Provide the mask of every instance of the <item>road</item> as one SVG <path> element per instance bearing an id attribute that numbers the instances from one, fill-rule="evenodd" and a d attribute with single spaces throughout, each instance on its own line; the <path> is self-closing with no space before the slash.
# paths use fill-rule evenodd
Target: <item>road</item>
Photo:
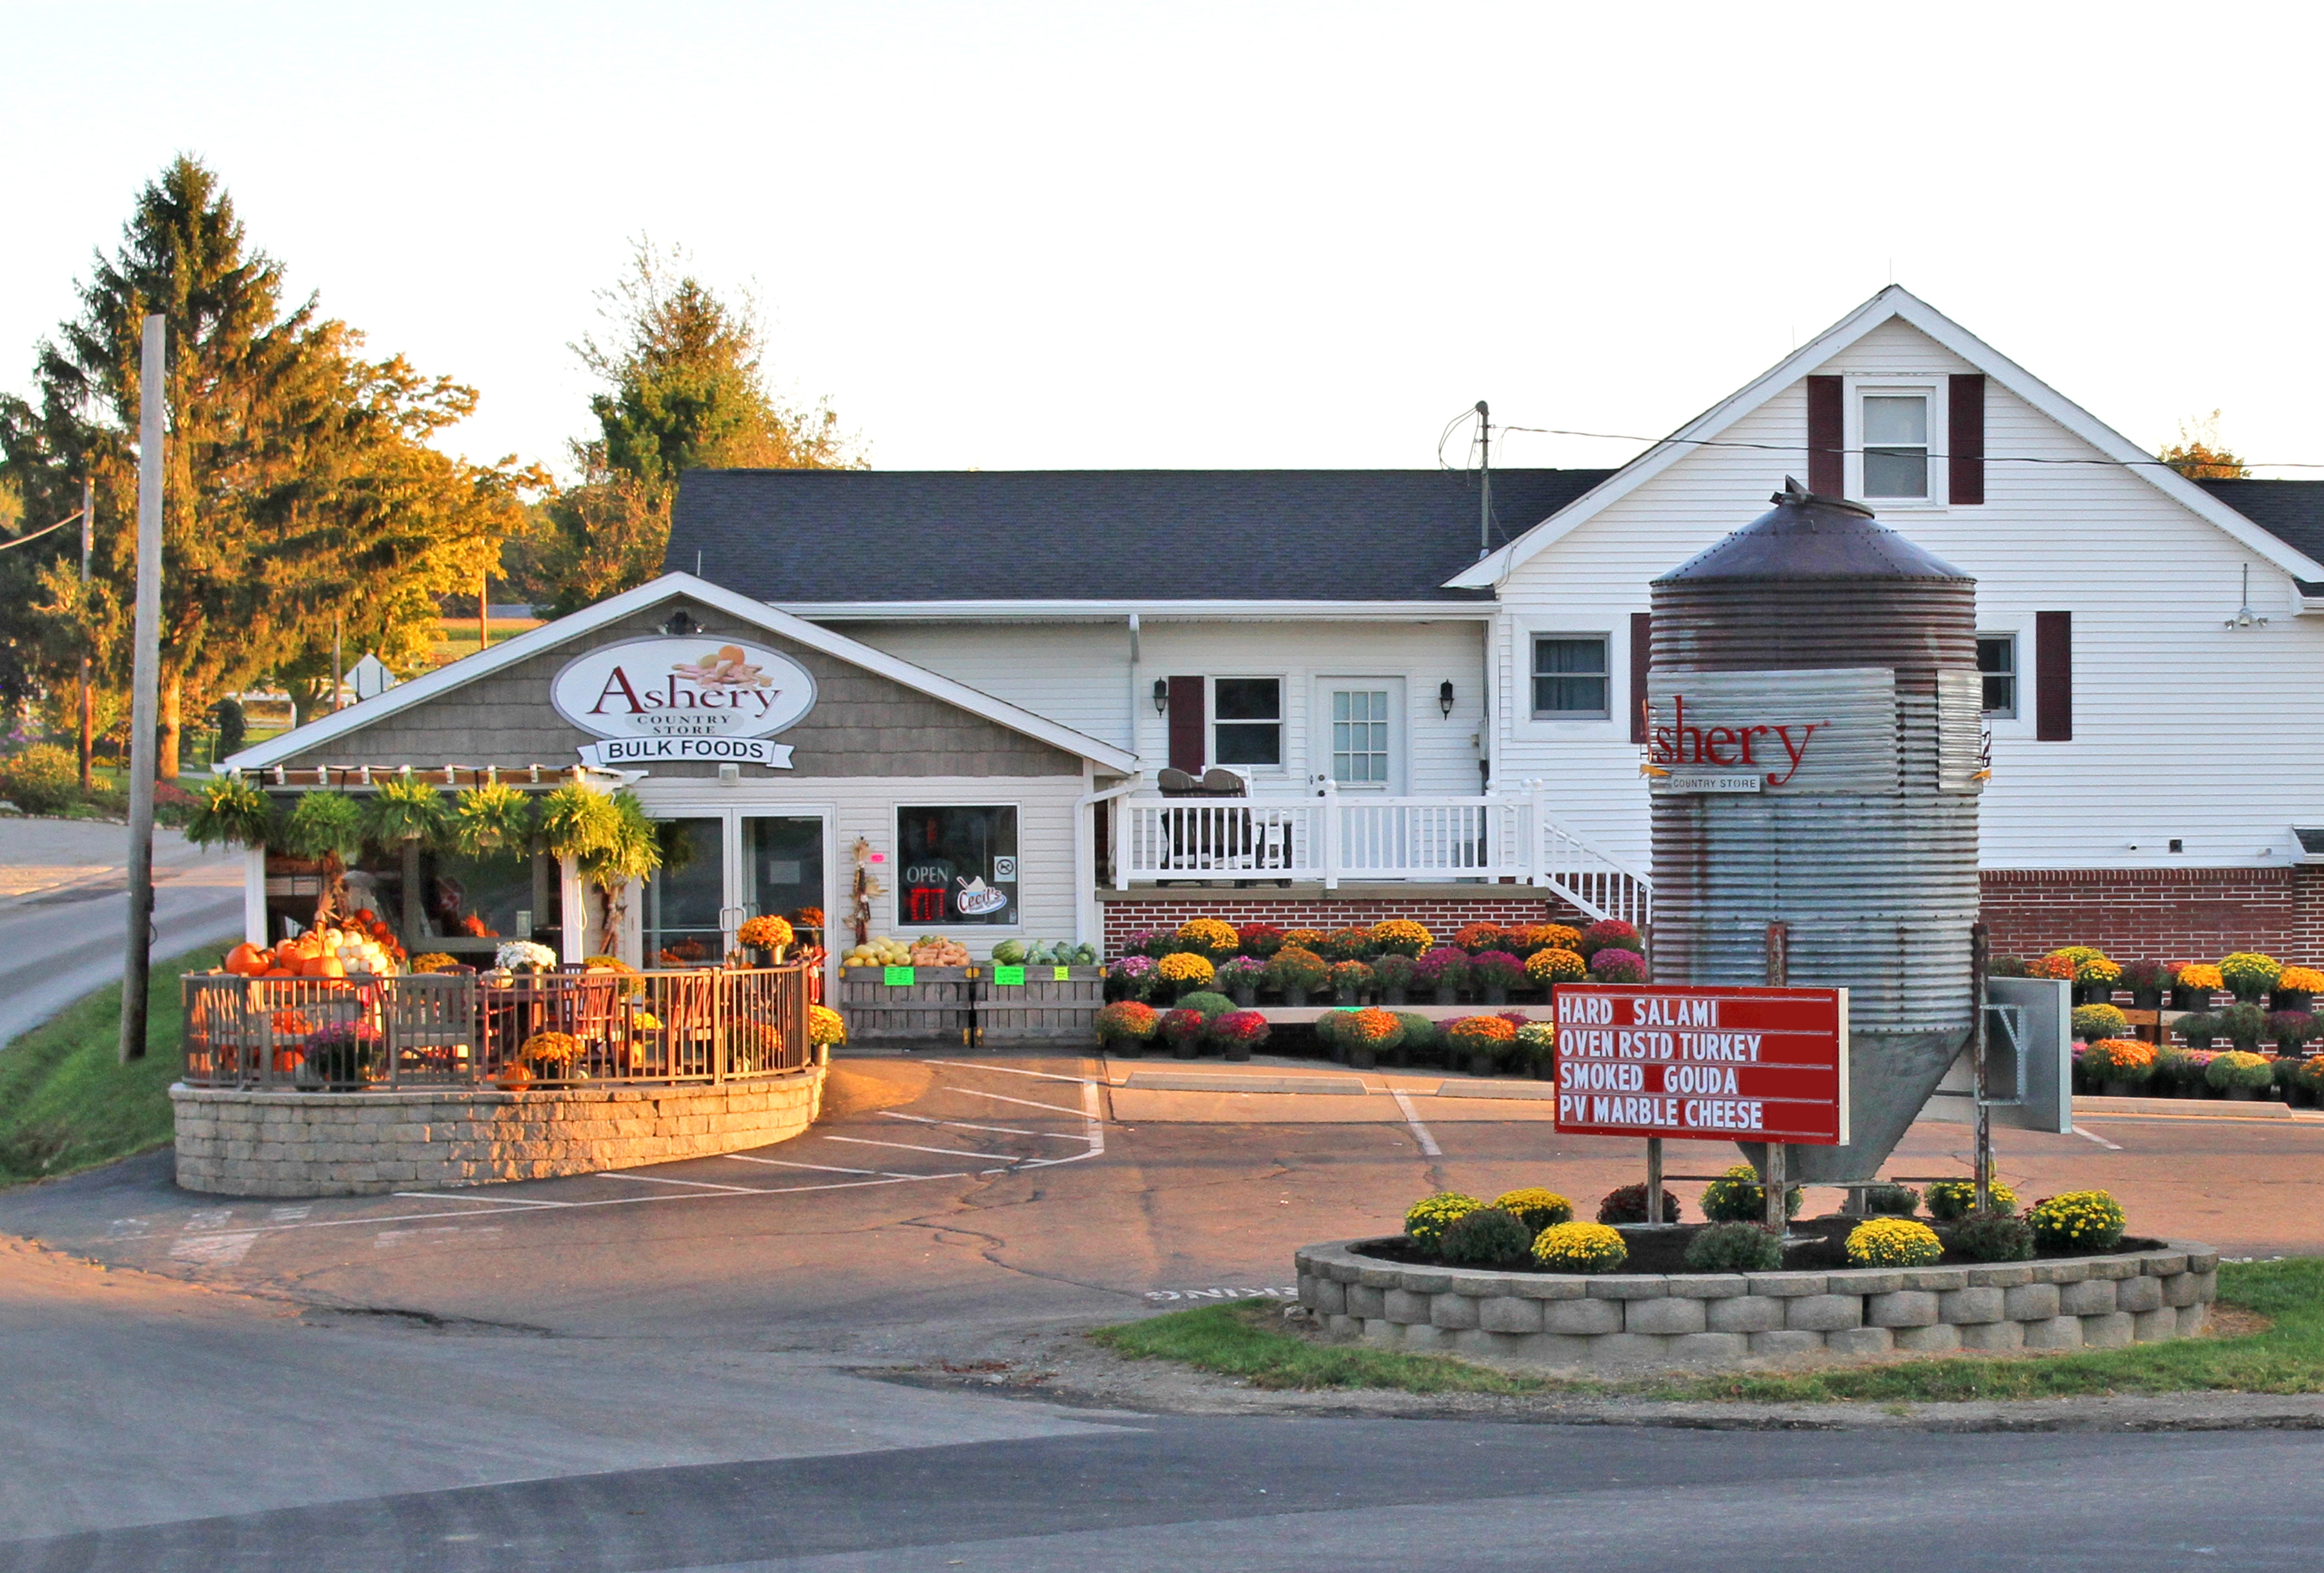
<path id="1" fill-rule="evenodd" d="M 35 819 L 0 819 L 0 1046 L 75 1000 L 121 977 L 127 922 L 125 827 L 95 822 Z M 239 856 L 192 847 L 174 829 L 155 832 L 156 893 L 152 954 L 159 960 L 240 935 L 243 921 L 243 862 Z"/>
<path id="2" fill-rule="evenodd" d="M 1122 1066 L 1065 1055 L 1002 1059 L 859 1058 L 835 1068 L 828 1117 L 802 1139 L 754 1152 L 626 1172 L 472 1190 L 279 1204 L 198 1197 L 171 1187 L 161 1155 L 3 1196 L 0 1266 L 0 1568 L 1137 1568 L 1187 1559 L 1223 1568 L 1791 1567 L 1874 1553 L 1896 1568 L 2054 1566 L 2310 1566 L 2320 1510 L 2295 1489 L 2320 1456 L 2310 1436 L 1755 1433 L 1235 1413 L 1144 1414 L 963 1384 L 991 1365 L 1027 1371 L 1076 1328 L 1227 1293 L 1281 1289 L 1295 1245 L 1392 1228 L 1405 1201 L 1441 1183 L 1480 1191 L 1542 1180 L 1585 1199 L 1632 1177 L 1635 1143 L 1555 1136 L 1541 1106 L 1431 1093 L 1268 1096 L 1128 1087 Z M 2324 1123 L 2115 1120 L 2089 1138 L 2002 1133 L 2003 1172 L 2026 1192 L 2104 1183 L 2126 1198 L 2136 1227 L 2209 1237 L 2239 1254 L 2316 1247 Z M 1907 1138 L 1906 1172 L 1952 1169 L 1959 1129 L 1922 1125 Z M 950 1363 L 966 1376 L 897 1380 Z"/>

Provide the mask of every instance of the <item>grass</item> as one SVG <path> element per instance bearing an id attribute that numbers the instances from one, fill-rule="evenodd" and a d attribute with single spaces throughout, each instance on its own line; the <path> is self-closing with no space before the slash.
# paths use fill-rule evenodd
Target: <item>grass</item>
<path id="1" fill-rule="evenodd" d="M 154 964 L 152 974 L 146 1056 L 126 1067 L 117 1062 L 121 990 L 117 983 L 84 996 L 51 1020 L 0 1050 L 0 1186 L 67 1174 L 152 1149 L 172 1139 L 173 1110 L 166 1091 L 180 1071 L 180 973 L 216 966 L 224 949 L 216 946 Z"/>
<path id="2" fill-rule="evenodd" d="M 2281 1393 L 2324 1392 L 2324 1257 L 2221 1265 L 2219 1305 L 2252 1326 L 2252 1331 L 2118 1348 L 2044 1356 L 1944 1356 L 1792 1372 L 1738 1372 L 1608 1381 L 1526 1377 L 1437 1356 L 1416 1356 L 1318 1340 L 1286 1328 L 1275 1301 L 1250 1300 L 1176 1312 L 1098 1331 L 1094 1340 L 1130 1357 L 1173 1360 L 1273 1389 L 1382 1389 L 1411 1393 L 1628 1394 L 1657 1399 L 1794 1402 L 1916 1402 L 2213 1391 Z"/>

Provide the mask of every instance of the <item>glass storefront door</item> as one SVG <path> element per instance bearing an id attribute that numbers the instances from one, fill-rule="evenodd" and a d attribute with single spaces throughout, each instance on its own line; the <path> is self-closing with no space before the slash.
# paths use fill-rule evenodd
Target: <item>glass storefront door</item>
<path id="1" fill-rule="evenodd" d="M 736 946 L 736 932 L 746 919 L 765 913 L 791 920 L 802 943 L 822 943 L 821 924 L 804 922 L 799 914 L 812 911 L 818 919 L 825 899 L 825 820 L 821 815 L 772 815 L 728 810 L 713 815 L 680 816 L 662 820 L 665 865 L 646 884 L 641 916 L 643 958 L 648 967 L 715 965 Z"/>

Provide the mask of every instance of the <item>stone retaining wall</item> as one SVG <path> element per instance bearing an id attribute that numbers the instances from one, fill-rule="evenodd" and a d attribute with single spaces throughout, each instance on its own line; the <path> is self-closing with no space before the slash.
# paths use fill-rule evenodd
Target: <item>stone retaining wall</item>
<path id="1" fill-rule="evenodd" d="M 1559 1367 L 1681 1364 L 1723 1365 L 1784 1356 L 2111 1347 L 2192 1335 L 2203 1329 L 2216 1291 L 2217 1254 L 2207 1246 L 2176 1242 L 2159 1250 L 2025 1263 L 1738 1274 L 1531 1274 L 1402 1265 L 1359 1254 L 1351 1242 L 1310 1247 L 1296 1254 L 1299 1300 L 1339 1336 L 1398 1348 Z"/>
<path id="2" fill-rule="evenodd" d="M 239 1196 L 290 1197 L 366 1194 L 570 1175 L 726 1152 L 777 1143 L 803 1133 L 818 1113 L 825 1069 L 819 1065 L 783 1077 L 700 1086 L 613 1086 L 513 1091 L 462 1088 L 348 1093 L 257 1092 L 173 1086 L 177 1183 L 189 1189 Z"/>

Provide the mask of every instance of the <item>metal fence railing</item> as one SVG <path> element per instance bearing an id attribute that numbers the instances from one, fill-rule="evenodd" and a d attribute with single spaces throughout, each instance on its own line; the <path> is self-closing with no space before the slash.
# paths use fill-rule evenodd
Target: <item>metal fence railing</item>
<path id="1" fill-rule="evenodd" d="M 338 979 L 184 976 L 183 1080 L 188 1086 L 289 1091 L 347 1091 L 448 1087 L 715 1082 L 795 1072 L 816 1062 L 808 1032 L 809 962 L 796 961 L 763 968 L 704 968 L 627 974 L 571 970 L 507 977 L 467 972 Z"/>

